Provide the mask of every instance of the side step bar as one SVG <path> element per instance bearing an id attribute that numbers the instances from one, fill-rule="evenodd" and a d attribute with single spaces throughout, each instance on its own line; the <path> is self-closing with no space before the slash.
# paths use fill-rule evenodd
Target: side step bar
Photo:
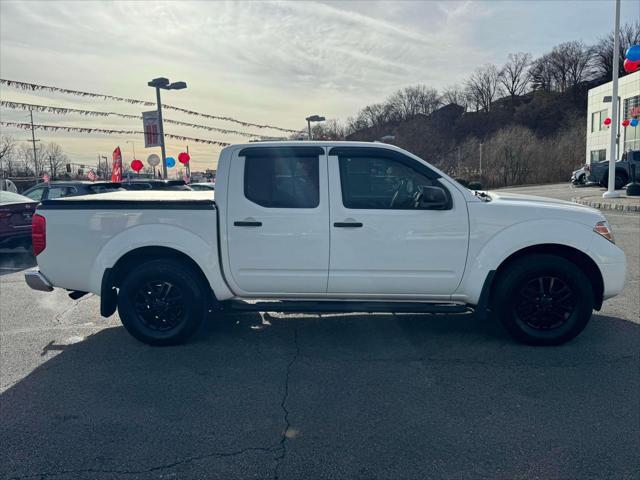
<path id="1" fill-rule="evenodd" d="M 352 313 L 357 312 L 386 313 L 424 313 L 457 314 L 470 312 L 474 310 L 464 304 L 446 303 L 404 302 L 372 302 L 350 301 L 261 301 L 254 303 L 233 300 L 221 303 L 223 310 L 241 312 L 259 312 L 304 313 Z"/>

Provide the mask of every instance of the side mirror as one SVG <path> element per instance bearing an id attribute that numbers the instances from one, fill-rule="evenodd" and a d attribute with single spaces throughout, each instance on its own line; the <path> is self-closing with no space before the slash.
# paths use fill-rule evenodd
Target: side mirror
<path id="1" fill-rule="evenodd" d="M 422 186 L 419 202 L 419 208 L 425 209 L 440 210 L 447 208 L 448 204 L 448 198 L 444 189 L 437 186 Z"/>

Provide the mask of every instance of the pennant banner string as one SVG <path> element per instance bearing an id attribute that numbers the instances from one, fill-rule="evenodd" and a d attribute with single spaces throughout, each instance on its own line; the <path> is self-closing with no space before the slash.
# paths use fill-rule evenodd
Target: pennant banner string
<path id="1" fill-rule="evenodd" d="M 0 79 L 0 84 L 13 88 L 24 90 L 38 91 L 41 90 L 84 97 L 100 98 L 104 100 L 110 100 L 151 107 L 155 107 L 156 103 L 137 99 L 96 93 L 80 91 L 50 86 L 4 79 Z M 163 108 L 180 112 L 190 115 L 236 123 L 244 126 L 277 130 L 292 133 L 298 133 L 300 130 L 289 129 L 266 124 L 259 124 L 241 121 L 231 117 L 212 115 L 198 112 L 166 104 L 162 104 Z"/>
<path id="2" fill-rule="evenodd" d="M 91 116 L 97 116 L 102 117 L 113 116 L 130 119 L 142 119 L 142 116 L 112 112 L 108 112 L 60 107 L 0 100 L 0 106 L 15 110 L 30 110 L 51 113 L 59 115 L 76 114 Z M 187 127 L 219 132 L 225 134 L 239 135 L 246 137 L 261 137 L 262 134 L 238 131 L 191 123 L 165 118 L 164 117 L 163 122 Z"/>
<path id="3" fill-rule="evenodd" d="M 109 135 L 143 135 L 144 132 L 137 130 L 103 129 L 99 128 L 91 128 L 67 126 L 48 125 L 38 124 L 33 124 L 34 129 L 46 131 L 61 131 L 82 133 L 86 134 L 99 133 Z M 167 138 L 188 142 L 201 143 L 222 146 L 227 146 L 231 144 L 214 140 L 210 140 L 166 133 L 163 135 Z M 0 121 L 0 126 L 27 130 L 31 130 L 32 126 L 30 123 L 25 123 Z"/>

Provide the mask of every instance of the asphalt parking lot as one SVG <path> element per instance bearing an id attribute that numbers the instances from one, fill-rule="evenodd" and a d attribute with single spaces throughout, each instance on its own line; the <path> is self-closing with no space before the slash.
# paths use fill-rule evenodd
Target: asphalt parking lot
<path id="1" fill-rule="evenodd" d="M 122 329 L 116 314 L 107 321 L 99 316 L 98 298 L 91 296 L 73 302 L 61 290 L 49 294 L 29 291 L 19 270 L 30 263 L 30 257 L 3 257 L 0 272 L 0 478 L 107 479 L 183 479 L 280 478 L 401 479 L 638 478 L 640 462 L 640 215 L 606 212 L 617 241 L 628 257 L 627 287 L 621 296 L 606 302 L 581 335 L 563 347 L 539 348 L 517 345 L 492 321 L 479 322 L 474 316 L 380 315 L 284 315 L 276 317 L 245 315 L 210 321 L 194 341 L 181 347 L 153 348 L 137 342 Z M 567 185 L 517 188 L 512 191 L 568 199 L 575 195 Z"/>

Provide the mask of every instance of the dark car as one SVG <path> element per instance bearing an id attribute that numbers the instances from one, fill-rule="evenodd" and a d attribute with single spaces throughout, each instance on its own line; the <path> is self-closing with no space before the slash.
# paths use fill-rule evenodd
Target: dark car
<path id="1" fill-rule="evenodd" d="M 192 183 L 188 186 L 193 190 L 202 191 L 211 191 L 215 190 L 215 185 L 214 183 L 206 182 L 200 182 L 196 183 Z"/>
<path id="2" fill-rule="evenodd" d="M 31 243 L 32 216 L 38 203 L 27 197 L 12 192 L 4 191 L 0 191 L 0 250 L 21 248 L 30 249 Z"/>
<path id="3" fill-rule="evenodd" d="M 633 173 L 635 169 L 636 181 L 640 176 L 640 150 L 630 151 L 624 153 L 621 160 L 616 161 L 615 166 L 615 189 L 621 189 L 628 183 L 633 180 Z M 594 162 L 585 166 L 589 173 L 588 180 L 600 184 L 603 188 L 608 188 L 609 168 L 609 161 L 605 160 L 606 161 Z"/>
<path id="4" fill-rule="evenodd" d="M 181 180 L 143 179 L 136 179 L 129 181 L 124 181 L 117 185 L 127 190 L 190 190 L 192 189 Z"/>
<path id="5" fill-rule="evenodd" d="M 48 183 L 40 183 L 24 191 L 22 195 L 26 196 L 34 201 L 39 202 L 46 199 L 53 199 L 73 196 L 86 195 L 109 192 L 121 190 L 120 184 L 111 182 L 70 181 L 55 181 Z"/>

